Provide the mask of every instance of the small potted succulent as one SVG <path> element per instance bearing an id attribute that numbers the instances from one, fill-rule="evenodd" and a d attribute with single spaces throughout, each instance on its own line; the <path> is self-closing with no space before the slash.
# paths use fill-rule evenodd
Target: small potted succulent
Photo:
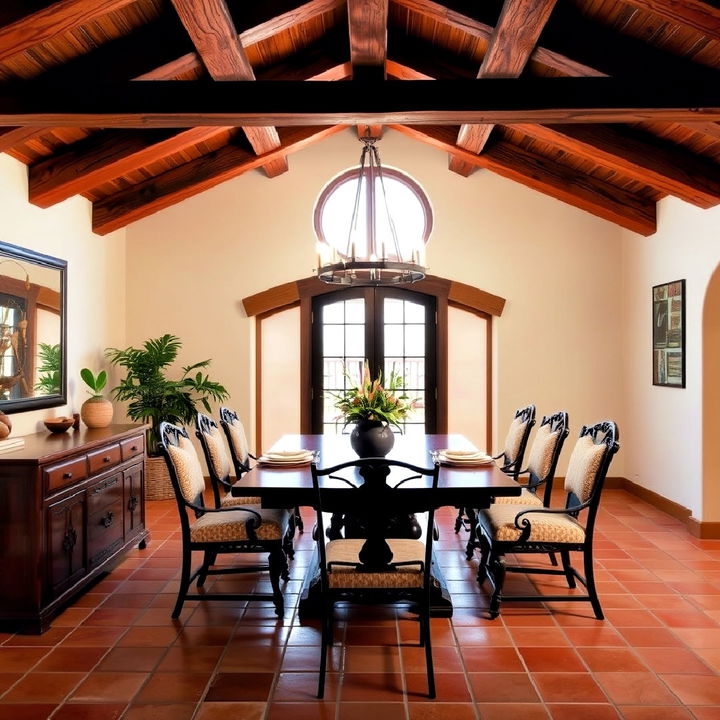
<path id="1" fill-rule="evenodd" d="M 105 370 L 101 370 L 96 376 L 89 368 L 83 368 L 80 373 L 82 379 L 88 387 L 91 397 L 85 401 L 81 407 L 81 418 L 87 427 L 92 428 L 102 428 L 106 427 L 111 423 L 113 415 L 113 404 L 103 396 L 101 392 L 107 383 L 107 374 Z"/>

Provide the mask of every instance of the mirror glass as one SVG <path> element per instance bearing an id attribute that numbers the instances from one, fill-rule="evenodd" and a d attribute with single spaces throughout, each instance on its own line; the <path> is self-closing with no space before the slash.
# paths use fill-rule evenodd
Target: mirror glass
<path id="1" fill-rule="evenodd" d="M 0 242 L 0 412 L 13 412 L 56 406 L 66 404 L 66 261 Z"/>

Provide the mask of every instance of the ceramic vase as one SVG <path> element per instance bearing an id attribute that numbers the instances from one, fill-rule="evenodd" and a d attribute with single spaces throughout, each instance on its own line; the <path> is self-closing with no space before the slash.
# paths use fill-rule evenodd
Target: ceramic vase
<path id="1" fill-rule="evenodd" d="M 395 437 L 390 427 L 382 422 L 375 420 L 359 420 L 350 435 L 351 446 L 359 457 L 385 457 L 390 451 L 394 445 Z"/>
<path id="2" fill-rule="evenodd" d="M 107 427 L 111 423 L 113 415 L 113 406 L 111 402 L 101 396 L 93 396 L 84 402 L 81 407 L 81 419 L 88 428 L 102 428 Z"/>

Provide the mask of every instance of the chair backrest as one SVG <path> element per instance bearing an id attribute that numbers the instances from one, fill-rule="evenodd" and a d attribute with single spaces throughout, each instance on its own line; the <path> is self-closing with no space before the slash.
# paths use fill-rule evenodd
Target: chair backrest
<path id="1" fill-rule="evenodd" d="M 520 472 L 527 443 L 530 432 L 535 422 L 536 407 L 532 404 L 516 410 L 513 420 L 507 433 L 503 448 L 503 464 L 501 469 L 507 474 L 512 475 L 516 481 Z"/>
<path id="2" fill-rule="evenodd" d="M 362 518 L 362 522 L 372 540 L 365 547 L 367 554 L 361 554 L 357 570 L 369 572 L 394 572 L 396 567 L 386 553 L 385 532 L 389 518 L 395 515 L 416 512 L 428 512 L 428 520 L 425 542 L 425 586 L 429 590 L 433 535 L 434 508 L 414 494 L 411 488 L 402 488 L 407 481 L 425 477 L 431 479 L 431 490 L 437 489 L 439 474 L 439 464 L 426 468 L 399 461 L 382 458 L 362 458 L 319 470 L 314 462 L 311 466 L 313 486 L 317 494 L 317 539 L 323 585 L 327 587 L 327 560 L 325 550 L 325 531 L 323 513 L 351 513 Z M 410 474 L 403 477 L 403 470 L 407 470 Z M 395 468 L 397 477 L 390 476 Z"/>
<path id="3" fill-rule="evenodd" d="M 565 489 L 567 493 L 566 509 L 576 516 L 581 509 L 588 508 L 586 531 L 587 537 L 591 536 L 605 478 L 612 459 L 619 449 L 619 432 L 615 423 L 611 421 L 603 421 L 590 426 L 583 426 L 570 458 L 565 480 Z"/>
<path id="4" fill-rule="evenodd" d="M 205 481 L 201 465 L 196 451 L 185 429 L 167 422 L 161 422 L 159 430 L 160 438 L 158 446 L 167 464 L 172 485 L 174 489 L 184 531 L 189 528 L 186 509 L 189 505 L 194 509 L 196 516 L 202 515 L 204 504 L 203 493 L 205 489 Z"/>
<path id="5" fill-rule="evenodd" d="M 220 424 L 226 435 L 236 476 L 238 478 L 250 469 L 250 458 L 249 445 L 244 427 L 236 412 L 226 407 L 220 407 Z"/>
<path id="6" fill-rule="evenodd" d="M 545 506 L 549 506 L 552 484 L 559 457 L 569 432 L 568 413 L 564 411 L 560 411 L 548 416 L 543 416 L 529 451 L 529 456 L 527 467 L 529 478 L 527 488 L 534 493 L 540 485 L 544 483 L 545 487 L 543 502 Z"/>
<path id="7" fill-rule="evenodd" d="M 221 499 L 221 488 L 224 483 L 229 485 L 232 468 L 232 461 L 225 444 L 224 434 L 220 430 L 217 423 L 210 417 L 202 413 L 197 413 L 196 420 L 196 434 L 200 441 L 208 469 L 214 496 L 216 507 L 220 507 Z"/>

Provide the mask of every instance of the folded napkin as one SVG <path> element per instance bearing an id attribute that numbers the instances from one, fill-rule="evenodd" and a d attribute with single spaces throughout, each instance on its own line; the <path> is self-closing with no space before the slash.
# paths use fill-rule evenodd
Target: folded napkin
<path id="1" fill-rule="evenodd" d="M 470 457 L 485 456 L 485 453 L 476 449 L 468 450 L 460 450 L 446 449 L 439 451 L 448 457 L 459 458 Z"/>
<path id="2" fill-rule="evenodd" d="M 267 457 L 286 458 L 290 458 L 305 457 L 312 454 L 312 451 L 304 449 L 295 449 L 293 450 L 286 450 L 270 451 L 263 454 Z"/>
<path id="3" fill-rule="evenodd" d="M 475 451 L 451 450 L 447 449 L 438 451 L 438 457 L 441 462 L 458 465 L 474 465 L 489 464 L 493 462 L 493 458 L 482 451 L 476 450 Z"/>
<path id="4" fill-rule="evenodd" d="M 290 450 L 270 451 L 264 454 L 258 459 L 260 462 L 280 464 L 292 464 L 307 463 L 313 460 L 314 456 L 313 451 L 300 449 L 298 450 Z"/>

